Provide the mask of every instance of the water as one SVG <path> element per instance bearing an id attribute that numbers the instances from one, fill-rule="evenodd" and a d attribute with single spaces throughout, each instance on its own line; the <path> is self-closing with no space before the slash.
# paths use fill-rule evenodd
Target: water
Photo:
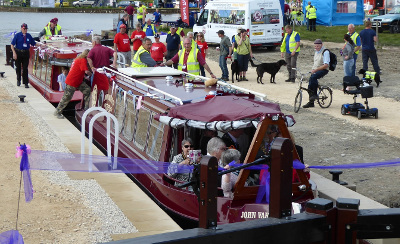
<path id="1" fill-rule="evenodd" d="M 10 44 L 12 38 L 4 36 L 15 31 L 19 32 L 22 23 L 26 23 L 28 26 L 28 32 L 35 38 L 38 34 L 51 19 L 57 17 L 59 21 L 58 24 L 62 27 L 62 31 L 82 31 L 93 30 L 94 34 L 99 34 L 100 36 L 102 30 L 109 30 L 113 29 L 113 19 L 118 19 L 119 14 L 99 13 L 32 13 L 10 12 L 0 12 L 0 50 L 5 51 L 5 45 Z M 168 15 L 163 15 L 163 21 L 173 21 L 178 20 L 179 14 L 170 14 Z M 151 13 L 146 16 L 148 18 L 154 19 Z M 75 34 L 81 34 L 80 32 Z"/>

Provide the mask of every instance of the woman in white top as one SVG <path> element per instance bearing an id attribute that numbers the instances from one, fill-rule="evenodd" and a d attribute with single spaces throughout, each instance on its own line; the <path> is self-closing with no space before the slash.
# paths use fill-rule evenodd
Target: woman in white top
<path id="1" fill-rule="evenodd" d="M 233 194 L 232 190 L 239 176 L 234 173 L 236 172 L 231 172 L 233 173 L 229 173 L 222 175 L 221 183 L 221 187 L 223 191 L 224 197 L 228 197 L 232 198 Z M 235 149 L 229 149 L 222 153 L 221 158 L 221 166 L 226 169 L 230 169 L 229 163 L 233 162 L 233 160 L 235 164 L 239 164 L 240 162 L 240 157 L 241 155 L 239 151 Z"/>

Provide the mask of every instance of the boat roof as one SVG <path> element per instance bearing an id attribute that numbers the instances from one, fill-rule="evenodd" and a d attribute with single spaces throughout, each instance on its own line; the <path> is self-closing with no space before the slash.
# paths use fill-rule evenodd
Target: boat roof
<path id="1" fill-rule="evenodd" d="M 84 50 L 92 48 L 92 44 L 89 42 L 77 39 L 69 41 L 66 39 L 64 40 L 57 41 L 51 42 L 47 42 L 46 45 L 47 52 L 52 53 L 55 57 L 60 58 L 73 58 L 75 57 L 69 55 L 67 54 L 76 55 L 82 53 Z"/>
<path id="2" fill-rule="evenodd" d="M 255 100 L 242 97 L 232 96 L 214 96 L 216 97 L 199 102 L 171 108 L 169 112 L 168 116 L 175 118 L 190 120 L 196 120 L 205 122 L 220 121 L 254 120 L 258 119 L 262 120 L 266 117 L 279 116 L 283 116 L 283 115 L 278 104 Z"/>

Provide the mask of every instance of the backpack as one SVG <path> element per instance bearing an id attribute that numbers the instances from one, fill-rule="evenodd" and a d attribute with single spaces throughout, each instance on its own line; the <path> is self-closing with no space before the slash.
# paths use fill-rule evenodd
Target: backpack
<path id="1" fill-rule="evenodd" d="M 328 49 L 325 49 L 324 52 L 327 51 L 329 52 L 330 59 L 329 66 L 329 70 L 334 71 L 336 69 L 337 63 L 337 56 L 332 52 Z"/>

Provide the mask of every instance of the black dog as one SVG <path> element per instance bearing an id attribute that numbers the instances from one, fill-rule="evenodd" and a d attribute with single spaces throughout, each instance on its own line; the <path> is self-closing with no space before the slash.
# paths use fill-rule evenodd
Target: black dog
<path id="1" fill-rule="evenodd" d="M 250 59 L 250 64 L 251 62 L 252 67 L 258 67 L 256 68 L 257 76 L 257 83 L 265 84 L 262 81 L 263 76 L 264 72 L 271 74 L 270 83 L 275 83 L 275 77 L 276 73 L 280 70 L 281 66 L 286 66 L 287 62 L 286 64 L 285 60 L 280 60 L 275 63 L 262 63 L 258 65 L 255 65 L 253 61 L 253 60 Z"/>
<path id="2" fill-rule="evenodd" d="M 374 77 L 374 81 L 376 82 L 377 86 L 378 88 L 381 82 L 382 84 L 382 80 L 380 78 L 380 74 L 376 73 Z M 362 74 L 364 79 L 365 77 L 366 79 L 366 71 L 364 69 L 360 69 L 359 72 L 359 74 Z M 368 80 L 367 78 L 367 82 L 370 84 L 372 81 L 373 80 L 369 78 Z"/>
<path id="3" fill-rule="evenodd" d="M 236 60 L 234 60 L 231 65 L 232 77 L 232 83 L 234 83 L 234 74 L 236 74 L 236 76 L 235 77 L 238 82 L 239 80 L 239 75 L 240 71 L 239 70 L 238 61 Z"/>

